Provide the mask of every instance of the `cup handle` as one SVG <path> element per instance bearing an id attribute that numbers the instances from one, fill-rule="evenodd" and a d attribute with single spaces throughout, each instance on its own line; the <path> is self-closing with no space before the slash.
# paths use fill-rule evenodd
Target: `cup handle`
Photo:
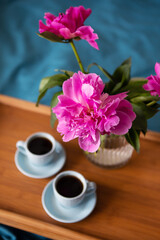
<path id="1" fill-rule="evenodd" d="M 86 195 L 90 195 L 91 193 L 95 192 L 97 187 L 95 182 L 91 182 L 87 181 L 87 186 Z"/>
<path id="2" fill-rule="evenodd" d="M 26 155 L 25 144 L 25 142 L 23 141 L 18 141 L 16 144 L 16 146 L 21 153 L 25 155 Z"/>

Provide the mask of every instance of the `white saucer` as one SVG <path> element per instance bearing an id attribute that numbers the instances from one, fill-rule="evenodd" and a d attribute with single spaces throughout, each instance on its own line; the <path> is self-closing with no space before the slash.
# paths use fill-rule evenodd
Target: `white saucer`
<path id="1" fill-rule="evenodd" d="M 72 208 L 66 208 L 59 204 L 57 200 L 55 198 L 53 190 L 52 185 L 53 180 L 49 182 L 44 189 L 42 195 L 42 204 L 44 209 L 49 216 L 54 219 L 60 222 L 67 223 L 74 223 L 82 220 L 88 216 L 93 210 L 96 204 L 97 197 L 95 192 L 85 197 L 83 201 L 77 206 Z"/>
<path id="2" fill-rule="evenodd" d="M 66 154 L 64 149 L 60 143 L 56 141 L 55 157 L 54 157 L 53 161 L 46 165 L 40 167 L 39 165 L 38 167 L 31 164 L 27 157 L 18 150 L 16 151 L 15 156 L 15 162 L 16 166 L 20 172 L 29 177 L 34 178 L 42 179 L 43 178 L 47 178 L 55 174 L 59 171 L 60 171 L 62 167 L 63 167 L 66 160 Z"/>

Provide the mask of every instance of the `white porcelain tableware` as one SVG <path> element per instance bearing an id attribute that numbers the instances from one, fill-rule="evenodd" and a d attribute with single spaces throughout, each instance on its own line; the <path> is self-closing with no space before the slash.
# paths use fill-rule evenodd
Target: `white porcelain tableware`
<path id="1" fill-rule="evenodd" d="M 85 197 L 86 196 L 96 191 L 96 184 L 93 182 L 89 182 L 89 181 L 85 179 L 83 175 L 75 171 L 65 171 L 58 174 L 53 181 L 53 189 L 54 195 L 57 200 L 62 206 L 67 207 L 69 208 L 74 207 L 82 202 Z M 57 189 L 57 185 L 60 180 L 64 178 L 65 177 L 72 177 L 78 179 L 82 185 L 82 191 L 76 196 L 72 197 L 68 197 L 61 194 Z M 73 188 L 72 184 L 66 187 L 71 189 L 68 190 L 70 191 L 74 191 Z"/>
<path id="2" fill-rule="evenodd" d="M 55 151 L 54 156 L 54 160 L 50 162 L 50 163 L 43 166 L 38 166 L 31 164 L 26 155 L 22 154 L 17 148 L 17 150 L 15 154 L 15 163 L 18 170 L 23 174 L 29 177 L 39 179 L 46 178 L 50 177 L 54 175 L 62 169 L 66 161 L 66 154 L 64 149 L 60 143 L 56 141 Z"/>
<path id="3" fill-rule="evenodd" d="M 74 207 L 70 208 L 63 207 L 57 200 L 54 194 L 53 189 L 53 180 L 51 180 L 46 186 L 43 191 L 42 196 L 42 205 L 46 213 L 52 218 L 60 222 L 67 223 L 73 223 L 78 222 L 84 219 L 91 214 L 94 209 L 95 208 L 97 199 L 96 192 L 92 192 L 91 194 L 85 196 L 81 203 Z"/>
<path id="4" fill-rule="evenodd" d="M 50 133 L 42 132 L 38 132 L 29 136 L 26 140 L 27 141 L 18 141 L 16 144 L 16 146 L 21 153 L 27 156 L 27 157 L 32 164 L 38 166 L 43 166 L 47 164 L 53 160 L 54 156 L 55 149 L 55 145 L 56 145 L 54 137 L 49 134 Z M 39 138 L 39 137 L 48 139 L 51 143 L 52 144 L 51 148 L 47 153 L 40 155 L 33 153 L 30 151 L 28 146 L 30 142 L 34 139 Z"/>

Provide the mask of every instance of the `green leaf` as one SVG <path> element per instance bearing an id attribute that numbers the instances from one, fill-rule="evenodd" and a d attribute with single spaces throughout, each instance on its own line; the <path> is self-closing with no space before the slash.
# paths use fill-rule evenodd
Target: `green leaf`
<path id="1" fill-rule="evenodd" d="M 143 102 L 133 103 L 131 101 L 131 103 L 133 107 L 133 111 L 137 114 L 135 115 L 143 116 L 147 119 L 149 119 L 153 117 L 158 111 L 157 107 L 157 103 L 155 107 L 153 106 L 148 106 L 144 103 Z"/>
<path id="2" fill-rule="evenodd" d="M 59 37 L 53 33 L 51 32 L 46 31 L 44 32 L 39 34 L 38 32 L 37 35 L 48 40 L 53 42 L 68 43 L 69 41 L 70 40 L 66 40 L 64 39 Z"/>
<path id="3" fill-rule="evenodd" d="M 129 91 L 128 92 L 128 97 L 129 99 L 139 96 L 143 94 L 145 95 L 145 94 L 149 96 L 150 94 L 151 93 L 147 92 L 143 89 L 143 85 L 147 82 L 147 80 L 143 78 L 132 78 L 127 85 L 121 88 L 121 92 Z"/>
<path id="4" fill-rule="evenodd" d="M 55 74 L 55 75 L 43 78 L 40 83 L 39 90 L 39 92 L 41 92 L 45 90 L 56 86 L 56 85 L 61 86 L 62 86 L 63 82 L 69 78 L 64 74 Z"/>
<path id="5" fill-rule="evenodd" d="M 130 128 L 129 131 L 125 136 L 126 140 L 132 145 L 137 152 L 139 152 L 140 148 L 139 134 L 140 132 L 135 130 L 132 126 L 131 130 Z"/>
<path id="6" fill-rule="evenodd" d="M 92 66 L 97 66 L 110 81 L 105 84 L 105 88 L 104 91 L 109 93 L 110 94 L 115 94 L 115 93 L 120 91 L 120 89 L 128 83 L 130 79 L 131 62 L 131 58 L 130 58 L 126 60 L 115 70 L 115 71 L 112 76 L 106 69 L 105 69 L 99 65 L 95 63 L 90 64 L 87 69 L 88 73 Z"/>
<path id="7" fill-rule="evenodd" d="M 149 94 L 147 93 L 142 93 L 140 96 L 134 97 L 130 100 L 134 103 L 143 102 L 147 102 L 158 101 L 159 99 L 158 95 L 157 97 L 155 96 L 150 95 L 150 92 Z"/>
<path id="8" fill-rule="evenodd" d="M 114 82 L 110 81 L 106 83 L 105 84 L 104 92 L 105 92 L 109 94 L 111 94 L 112 90 L 113 89 L 115 85 Z"/>
<path id="9" fill-rule="evenodd" d="M 71 77 L 73 76 L 74 72 L 72 71 L 60 69 L 55 69 L 55 71 L 63 72 L 66 76 L 70 78 Z"/>
<path id="10" fill-rule="evenodd" d="M 102 67 L 99 65 L 95 63 L 92 63 L 88 66 L 87 71 L 88 73 L 89 71 L 92 66 L 96 66 L 102 71 L 104 75 L 110 79 L 112 82 L 113 80 L 111 73 L 110 75 L 109 72 L 106 71 L 108 70 L 106 70 Z"/>
<path id="11" fill-rule="evenodd" d="M 45 85 L 46 87 L 50 79 L 50 77 L 46 77 L 42 79 L 39 86 L 39 92 L 42 92 L 45 87 Z"/>
<path id="12" fill-rule="evenodd" d="M 120 90 L 123 84 L 123 82 L 121 82 L 117 83 L 116 85 L 114 85 L 113 89 L 112 89 L 110 94 L 115 94 L 120 92 L 117 90 Z"/>
<path id="13" fill-rule="evenodd" d="M 133 112 L 134 111 L 136 115 L 136 119 L 133 121 L 133 125 L 131 126 L 133 126 L 135 130 L 139 130 L 143 132 L 145 134 L 147 131 L 147 118 L 145 113 L 146 109 L 146 107 L 144 103 L 137 103 L 139 104 L 132 103 L 133 108 Z"/>
<path id="14" fill-rule="evenodd" d="M 119 83 L 119 88 L 125 85 L 128 84 L 128 83 L 130 79 L 131 63 L 131 58 L 129 58 L 123 62 L 115 71 L 112 76 L 115 83 L 117 83 L 121 82 L 121 86 L 120 85 Z M 118 87 L 117 88 L 118 90 Z"/>
<path id="15" fill-rule="evenodd" d="M 36 104 L 36 106 L 38 106 L 40 101 L 45 95 L 47 91 L 46 89 L 44 92 L 43 90 L 43 92 L 39 94 Z"/>
<path id="16" fill-rule="evenodd" d="M 122 92 L 122 88 L 127 85 L 127 87 L 130 80 L 131 61 L 131 58 L 130 58 L 126 60 L 115 70 L 115 71 L 111 77 L 112 79 L 113 80 L 107 83 L 106 82 L 105 91 L 108 92 L 110 94 L 114 94 Z M 128 90 L 127 88 L 126 92 Z"/>
<path id="17" fill-rule="evenodd" d="M 133 126 L 135 130 L 138 130 L 143 132 L 143 134 L 146 134 L 147 130 L 147 120 L 143 114 L 136 114 L 136 118 L 133 122 L 132 126 Z"/>
<path id="18" fill-rule="evenodd" d="M 147 131 L 147 120 L 152 117 L 158 112 L 159 104 L 155 104 L 151 106 L 147 106 L 145 103 L 141 102 L 133 103 L 132 101 L 131 103 L 133 107 L 133 111 L 134 111 L 136 115 L 136 119 L 133 122 L 133 126 L 135 130 L 138 130 L 143 132 L 144 135 Z"/>
<path id="19" fill-rule="evenodd" d="M 57 99 L 58 96 L 63 94 L 63 92 L 61 91 L 56 93 L 55 93 L 53 97 L 52 98 L 50 105 L 51 109 L 51 115 L 50 122 L 53 129 L 54 125 L 54 124 L 57 118 L 56 117 L 55 113 L 53 113 L 52 108 L 56 106 L 58 102 L 58 97 Z"/>
<path id="20" fill-rule="evenodd" d="M 37 107 L 40 101 L 44 96 L 46 94 L 47 90 L 56 86 L 62 86 L 63 82 L 69 78 L 64 74 L 58 74 L 45 78 L 43 78 L 40 84 L 40 88 L 39 91 L 40 89 L 39 93 L 40 91 L 37 101 L 36 105 Z"/>

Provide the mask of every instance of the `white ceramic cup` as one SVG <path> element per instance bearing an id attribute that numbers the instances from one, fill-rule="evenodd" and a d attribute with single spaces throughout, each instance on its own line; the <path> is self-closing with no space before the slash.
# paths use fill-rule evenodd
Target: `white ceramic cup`
<path id="1" fill-rule="evenodd" d="M 67 208 L 71 207 L 75 207 L 77 205 L 81 202 L 83 201 L 84 197 L 96 191 L 96 185 L 94 182 L 90 182 L 84 178 L 84 176 L 79 173 L 75 171 L 70 171 L 64 171 L 60 173 L 54 178 L 53 183 L 53 187 L 54 195 L 57 200 L 63 207 L 67 207 Z M 81 182 L 83 186 L 82 192 L 78 195 L 75 197 L 69 198 L 71 197 L 65 197 L 60 194 L 57 190 L 56 186 L 58 182 L 61 178 L 65 177 L 68 176 L 73 176 L 79 179 Z"/>
<path id="2" fill-rule="evenodd" d="M 54 138 L 54 137 L 47 133 L 43 132 L 38 132 L 29 136 L 26 140 L 27 141 L 18 141 L 16 144 L 16 146 L 20 152 L 27 156 L 30 162 L 34 165 L 39 166 L 43 166 L 47 164 L 53 160 L 54 158 L 55 148 L 56 142 Z M 41 155 L 35 154 L 30 151 L 28 147 L 28 143 L 32 140 L 38 137 L 42 137 L 47 139 L 52 143 L 52 147 L 50 151 L 46 153 Z"/>

